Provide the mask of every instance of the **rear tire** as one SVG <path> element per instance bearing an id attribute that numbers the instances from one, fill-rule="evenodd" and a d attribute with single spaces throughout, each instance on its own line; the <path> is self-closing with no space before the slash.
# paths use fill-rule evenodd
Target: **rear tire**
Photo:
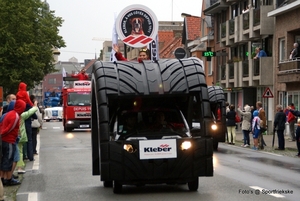
<path id="1" fill-rule="evenodd" d="M 64 129 L 66 132 L 70 132 L 74 129 L 70 128 L 65 127 Z"/>
<path id="2" fill-rule="evenodd" d="M 188 187 L 190 191 L 197 191 L 198 189 L 199 184 L 199 180 L 198 177 L 196 178 L 192 181 L 188 182 Z"/>
<path id="3" fill-rule="evenodd" d="M 218 151 L 218 143 L 219 145 L 218 141 L 215 141 L 214 139 L 213 143 L 213 147 L 214 151 Z"/>
<path id="4" fill-rule="evenodd" d="M 113 192 L 116 194 L 121 194 L 122 192 L 122 184 L 117 181 L 114 181 L 113 184 Z"/>
<path id="5" fill-rule="evenodd" d="M 110 188 L 108 187 L 113 187 L 113 181 L 103 181 L 103 183 L 104 187 Z"/>

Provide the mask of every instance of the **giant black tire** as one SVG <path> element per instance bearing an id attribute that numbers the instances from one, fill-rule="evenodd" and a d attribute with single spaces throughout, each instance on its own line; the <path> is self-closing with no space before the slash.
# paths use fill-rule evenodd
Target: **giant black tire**
<path id="1" fill-rule="evenodd" d="M 114 181 L 113 184 L 113 192 L 116 194 L 121 194 L 122 192 L 122 184 L 120 182 L 116 181 Z"/>
<path id="2" fill-rule="evenodd" d="M 197 176 L 195 179 L 189 182 L 188 183 L 188 187 L 190 191 L 197 191 L 198 189 L 199 183 L 199 179 Z"/>
<path id="3" fill-rule="evenodd" d="M 104 187 L 108 187 L 107 188 L 113 187 L 113 181 L 103 181 L 103 182 Z"/>
<path id="4" fill-rule="evenodd" d="M 213 147 L 214 151 L 217 151 L 218 150 L 218 146 L 219 142 L 217 140 L 213 140 Z"/>
<path id="5" fill-rule="evenodd" d="M 214 138 L 213 145 L 214 150 L 217 151 L 218 147 L 218 142 L 225 142 L 225 135 L 227 131 L 226 124 L 226 113 L 225 96 L 222 87 L 218 86 L 208 86 L 208 91 L 209 99 L 212 111 L 215 111 L 216 113 L 215 109 L 217 108 L 216 106 L 220 107 L 221 111 L 221 117 L 218 117 L 219 120 L 216 120 L 217 124 L 217 131 L 216 131 L 214 136 L 212 137 Z"/>
<path id="6" fill-rule="evenodd" d="M 225 101 L 225 97 L 224 92 L 222 88 L 223 87 L 217 86 L 208 86 L 208 90 L 209 100 L 211 102 L 218 102 Z"/>

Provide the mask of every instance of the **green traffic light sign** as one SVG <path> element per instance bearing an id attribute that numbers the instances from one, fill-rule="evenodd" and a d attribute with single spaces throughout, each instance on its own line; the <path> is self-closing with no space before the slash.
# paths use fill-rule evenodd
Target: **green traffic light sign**
<path id="1" fill-rule="evenodd" d="M 212 51 L 207 51 L 203 52 L 202 56 L 209 57 L 217 56 L 216 55 L 216 53 Z"/>
<path id="2" fill-rule="evenodd" d="M 202 53 L 202 57 L 203 56 L 207 58 L 207 61 L 211 61 L 211 57 L 212 57 L 216 56 L 216 52 L 211 51 L 211 48 L 209 47 L 207 47 L 207 51 L 205 51 Z"/>

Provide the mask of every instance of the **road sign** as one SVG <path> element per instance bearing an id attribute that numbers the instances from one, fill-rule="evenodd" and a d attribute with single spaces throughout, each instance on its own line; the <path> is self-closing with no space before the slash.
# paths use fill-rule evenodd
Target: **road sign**
<path id="1" fill-rule="evenodd" d="M 266 89 L 262 97 L 265 98 L 273 98 L 274 97 L 269 87 L 267 88 Z"/>
<path id="2" fill-rule="evenodd" d="M 186 56 L 186 52 L 185 49 L 181 48 L 177 48 L 174 53 L 175 57 L 178 59 L 182 59 Z"/>

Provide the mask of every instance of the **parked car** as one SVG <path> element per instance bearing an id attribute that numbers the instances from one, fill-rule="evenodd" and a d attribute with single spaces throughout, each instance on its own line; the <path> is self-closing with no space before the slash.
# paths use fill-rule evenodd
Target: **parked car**
<path id="1" fill-rule="evenodd" d="M 45 108 L 44 113 L 44 119 L 47 123 L 48 122 L 51 120 L 57 120 L 62 121 L 62 115 L 63 117 L 62 113 L 63 109 L 62 107 L 52 107 L 48 108 Z"/>

